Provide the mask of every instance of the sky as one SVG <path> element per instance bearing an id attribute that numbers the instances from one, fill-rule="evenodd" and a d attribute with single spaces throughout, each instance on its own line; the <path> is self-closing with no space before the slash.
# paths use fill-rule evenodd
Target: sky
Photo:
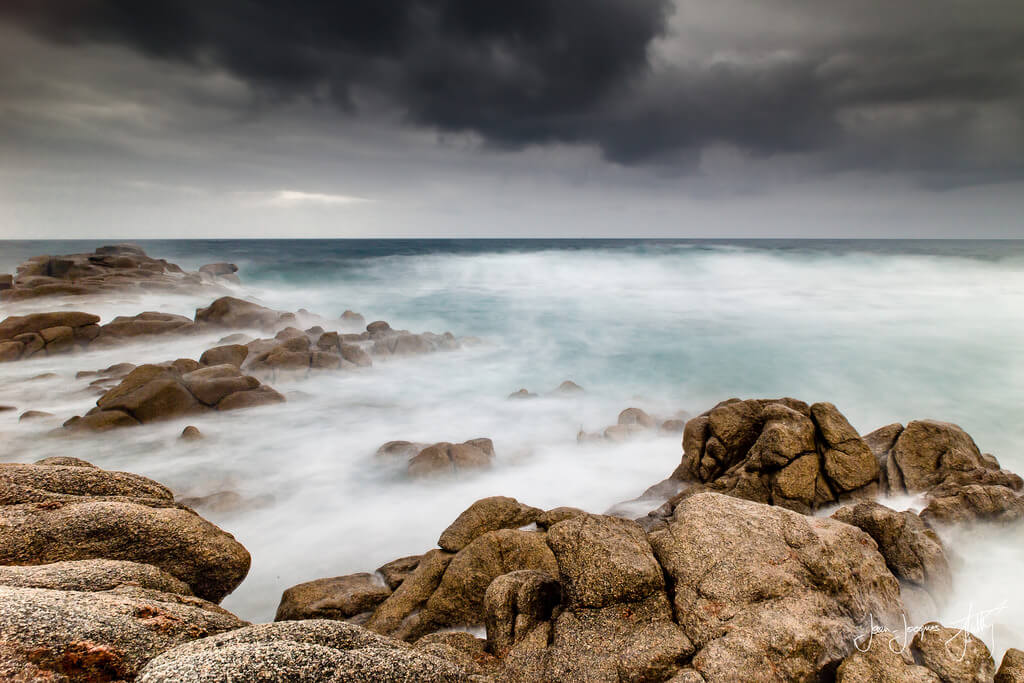
<path id="1" fill-rule="evenodd" d="M 1024 237 L 1024 6 L 1020 0 L 690 0 L 350 0 L 346 2 L 243 0 L 3 0 L 0 4 L 0 238 L 396 237 Z"/>

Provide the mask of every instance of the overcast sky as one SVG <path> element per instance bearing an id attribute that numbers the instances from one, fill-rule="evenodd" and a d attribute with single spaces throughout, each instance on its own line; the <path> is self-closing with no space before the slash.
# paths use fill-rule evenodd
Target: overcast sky
<path id="1" fill-rule="evenodd" d="M 704 237 L 796 236 L 1024 237 L 1024 4 L 1019 0 L 351 0 L 344 2 L 246 0 L 3 0 L 0 4 L 0 238 L 83 237 L 661 236 Z"/>

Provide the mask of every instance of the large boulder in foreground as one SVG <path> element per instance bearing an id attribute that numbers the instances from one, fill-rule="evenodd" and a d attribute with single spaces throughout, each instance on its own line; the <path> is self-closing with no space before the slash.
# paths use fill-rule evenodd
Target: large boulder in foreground
<path id="1" fill-rule="evenodd" d="M 0 565 L 45 565 L 68 561 L 106 559 L 150 564 L 186 584 L 195 595 L 216 603 L 233 590 L 247 574 L 250 562 L 249 552 L 230 535 L 175 501 L 170 491 L 155 482 L 139 476 L 88 467 L 52 465 L 0 464 L 0 546 Z"/>
<path id="2" fill-rule="evenodd" d="M 166 652 L 149 663 L 137 679 L 141 683 L 211 683 L 215 681 L 316 681 L 343 683 L 368 683 L 376 681 L 401 681 L 431 683 L 455 683 L 469 680 L 463 670 L 453 664 L 352 624 L 334 621 L 311 620 L 257 625 L 195 641 Z"/>
<path id="3" fill-rule="evenodd" d="M 821 671 L 837 666 L 853 649 L 852 641 L 870 623 L 896 626 L 903 611 L 897 579 L 891 574 L 871 537 L 856 528 L 831 519 L 811 518 L 780 508 L 712 493 L 700 493 L 679 503 L 667 528 L 648 535 L 655 554 L 673 585 L 673 604 L 680 625 L 697 649 L 690 665 L 708 681 L 733 680 L 738 673 L 743 677 L 765 675 L 764 680 L 814 680 Z"/>
<path id="4" fill-rule="evenodd" d="M 665 584 L 665 577 L 642 528 L 633 521 L 595 515 L 580 515 L 558 523 L 549 529 L 548 541 L 556 558 L 561 585 L 562 603 L 556 616 L 551 602 L 559 592 L 541 576 L 524 576 L 521 571 L 496 580 L 488 592 L 485 608 L 488 618 L 488 647 L 494 652 L 507 651 L 504 666 L 512 680 L 616 680 L 655 681 L 668 680 L 693 653 L 693 644 L 674 619 Z M 509 606 L 525 605 L 528 618 L 509 619 Z M 549 622 L 542 619 L 547 613 L 553 616 Z M 503 588 L 507 583 L 514 593 Z"/>
<path id="5" fill-rule="evenodd" d="M 108 590 L 66 590 L 0 585 L 0 679 L 11 681 L 68 681 L 72 682 L 131 681 L 148 661 L 165 651 L 192 640 L 244 627 L 246 623 L 213 604 L 197 598 L 126 585 Z"/>
<path id="6" fill-rule="evenodd" d="M 128 426 L 184 417 L 216 410 L 222 411 L 284 402 L 283 396 L 254 377 L 242 373 L 236 365 L 229 363 L 204 367 L 194 361 L 184 359 L 162 365 L 142 365 L 133 370 L 116 386 L 104 393 L 97 401 L 97 407 L 82 417 L 70 419 L 64 426 L 77 430 L 103 431 L 120 426 Z"/>

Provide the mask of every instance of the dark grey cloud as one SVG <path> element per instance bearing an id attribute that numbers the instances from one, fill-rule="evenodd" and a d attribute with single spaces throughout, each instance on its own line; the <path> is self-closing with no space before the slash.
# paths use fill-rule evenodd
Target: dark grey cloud
<path id="1" fill-rule="evenodd" d="M 8 0 L 0 5 L 0 16 L 49 40 L 68 45 L 117 44 L 152 58 L 191 65 L 200 71 L 222 69 L 246 83 L 266 103 L 317 102 L 338 108 L 344 117 L 375 117 L 382 111 L 400 112 L 404 124 L 449 133 L 472 133 L 492 147 L 508 149 L 563 143 L 597 146 L 606 160 L 629 166 L 652 166 L 671 173 L 697 170 L 702 150 L 715 145 L 731 146 L 753 159 L 801 156 L 810 172 L 867 171 L 912 173 L 930 187 L 941 188 L 1024 177 L 1024 16 L 1018 0 L 980 0 L 968 5 L 956 0 L 822 0 L 812 3 L 795 0 L 591 0 L 488 3 L 477 0 L 222 1 L 188 0 L 70 0 L 63 2 Z"/>

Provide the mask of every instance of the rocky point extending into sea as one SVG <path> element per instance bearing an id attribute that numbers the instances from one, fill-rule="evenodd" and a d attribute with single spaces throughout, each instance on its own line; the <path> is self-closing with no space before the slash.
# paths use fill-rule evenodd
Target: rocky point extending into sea
<path id="1" fill-rule="evenodd" d="M 945 546 L 938 531 L 1021 524 L 1024 482 L 956 425 L 925 418 L 860 435 L 835 404 L 790 398 L 727 400 L 690 419 L 627 408 L 602 435 L 579 434 L 580 440 L 623 440 L 648 430 L 681 435 L 680 466 L 621 510 L 647 505 L 648 513 L 635 519 L 565 507 L 542 509 L 506 496 L 483 497 L 438 532 L 436 547 L 416 549 L 381 566 L 295 585 L 284 591 L 273 623 L 249 624 L 218 605 L 248 574 L 251 555 L 229 532 L 204 519 L 170 489 L 144 476 L 102 469 L 76 457 L 76 438 L 118 438 L 121 430 L 218 411 L 275 408 L 286 399 L 273 382 L 323 372 L 366 372 L 383 356 L 449 351 L 474 341 L 451 334 L 409 333 L 349 311 L 332 320 L 303 311 L 278 311 L 231 296 L 237 267 L 216 263 L 192 273 L 125 245 L 97 249 L 95 254 L 33 258 L 6 280 L 5 300 L 38 300 L 40 311 L 0 321 L 0 360 L 15 362 L 41 355 L 79 354 L 98 401 L 85 415 L 70 416 L 52 437 L 63 440 L 65 456 L 0 465 L 0 679 L 15 681 L 663 681 L 1024 682 L 1024 652 L 1011 647 L 997 664 L 982 640 L 956 624 L 920 623 L 949 599 L 954 549 Z M 191 318 L 153 312 L 108 321 L 57 304 L 64 297 L 148 286 L 209 290 L 213 298 Z M 496 449 L 483 434 L 464 443 L 391 441 L 378 448 L 378 457 L 402 460 L 410 478 L 430 477 L 489 467 Z M 91 369 L 89 351 L 173 335 L 194 335 L 214 330 L 225 336 L 199 356 Z M 922 501 L 921 513 L 892 509 L 884 504 L 904 494 Z M 198 430 L 186 426 L 182 437 L 202 441 Z M 565 381 L 555 392 L 583 391 Z"/>

